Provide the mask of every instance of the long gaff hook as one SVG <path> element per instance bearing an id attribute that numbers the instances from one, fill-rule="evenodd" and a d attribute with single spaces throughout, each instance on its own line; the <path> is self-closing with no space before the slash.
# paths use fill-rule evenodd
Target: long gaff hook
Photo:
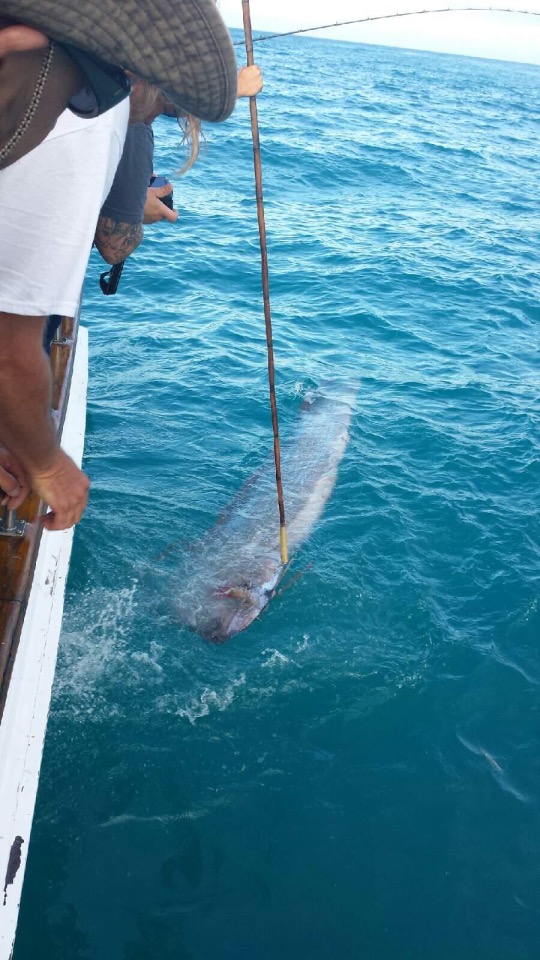
<path id="1" fill-rule="evenodd" d="M 277 492 L 280 522 L 280 545 L 281 563 L 286 564 L 288 560 L 287 540 L 281 469 L 278 419 L 274 377 L 274 359 L 268 273 L 268 263 L 262 182 L 262 170 L 256 97 L 250 96 L 250 109 L 258 221 L 260 242 L 262 283 L 267 346 L 268 372 L 271 410 L 274 441 L 274 454 Z M 242 6 L 247 62 L 248 66 L 254 65 L 253 46 L 249 0 L 242 0 Z"/>

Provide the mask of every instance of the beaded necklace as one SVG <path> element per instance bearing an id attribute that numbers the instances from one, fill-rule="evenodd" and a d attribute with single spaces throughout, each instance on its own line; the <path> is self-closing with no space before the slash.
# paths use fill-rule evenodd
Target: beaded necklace
<path id="1" fill-rule="evenodd" d="M 46 49 L 39 75 L 36 84 L 30 103 L 18 127 L 7 143 L 0 152 L 0 166 L 2 166 L 5 160 L 17 145 L 28 130 L 38 108 L 50 70 L 54 52 L 54 43 L 52 40 Z"/>

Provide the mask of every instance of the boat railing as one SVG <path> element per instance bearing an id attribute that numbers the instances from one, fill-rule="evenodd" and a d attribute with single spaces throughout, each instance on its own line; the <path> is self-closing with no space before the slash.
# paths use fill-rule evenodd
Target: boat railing
<path id="1" fill-rule="evenodd" d="M 0 527 L 0 723 L 2 716 L 10 679 L 16 655 L 42 532 L 42 526 L 38 519 L 46 510 L 46 505 L 32 493 L 21 506 L 17 513 L 5 509 Z M 51 344 L 50 357 L 52 376 L 52 411 L 59 435 L 62 429 L 67 407 L 79 321 L 78 315 L 75 319 L 63 317 Z"/>

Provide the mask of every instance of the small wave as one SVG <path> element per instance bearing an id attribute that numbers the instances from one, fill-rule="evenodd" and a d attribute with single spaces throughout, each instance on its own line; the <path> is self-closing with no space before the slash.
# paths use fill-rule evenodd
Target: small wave
<path id="1" fill-rule="evenodd" d="M 424 149 L 438 153 L 458 157 L 472 157 L 482 159 L 482 154 L 480 151 L 459 145 L 453 145 L 446 143 L 437 143 L 430 141 L 425 141 L 422 145 Z"/>
<path id="2" fill-rule="evenodd" d="M 480 744 L 474 744 L 464 738 L 461 734 L 457 733 L 457 738 L 464 747 L 475 756 L 483 758 L 494 779 L 503 791 L 509 794 L 522 803 L 528 804 L 532 799 L 525 794 L 511 783 L 504 769 L 495 756 Z"/>
<path id="3" fill-rule="evenodd" d="M 225 712 L 235 699 L 237 690 L 245 685 L 246 681 L 246 676 L 243 672 L 238 678 L 234 680 L 220 692 L 216 690 L 205 688 L 198 698 L 192 698 L 188 705 L 181 706 L 176 709 L 176 715 L 187 719 L 191 724 L 195 724 L 197 720 L 207 716 L 214 710 L 221 712 Z"/>
<path id="4" fill-rule="evenodd" d="M 512 659 L 498 650 L 494 650 L 493 654 L 495 659 L 501 664 L 516 672 L 526 680 L 527 682 L 536 686 L 538 685 L 538 680 L 530 675 L 526 670 Z"/>
<path id="5" fill-rule="evenodd" d="M 112 817 L 98 826 L 102 829 L 108 829 L 126 825 L 139 824 L 147 824 L 156 823 L 162 825 L 167 825 L 187 820 L 196 820 L 202 818 L 207 814 L 208 810 L 204 808 L 200 808 L 196 810 L 190 810 L 176 814 L 170 814 L 141 816 L 133 814 L 122 814 Z"/>

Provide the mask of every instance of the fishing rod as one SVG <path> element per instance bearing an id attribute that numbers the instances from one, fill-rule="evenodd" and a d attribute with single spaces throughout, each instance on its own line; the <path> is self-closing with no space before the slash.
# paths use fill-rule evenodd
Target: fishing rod
<path id="1" fill-rule="evenodd" d="M 271 410 L 274 439 L 274 454 L 277 492 L 280 522 L 280 548 L 281 562 L 285 565 L 288 561 L 287 539 L 282 481 L 277 404 L 275 392 L 274 361 L 272 329 L 268 274 L 268 262 L 262 181 L 262 169 L 256 96 L 250 96 L 250 103 L 257 209 L 261 256 L 261 268 L 267 347 L 268 371 Z M 247 63 L 249 67 L 254 64 L 253 51 L 253 44 L 249 0 L 242 0 L 242 6 Z"/>
<path id="2" fill-rule="evenodd" d="M 447 7 L 432 9 L 427 8 L 419 10 L 415 10 L 370 16 L 351 20 L 333 22 L 317 26 L 297 29 L 285 32 L 264 35 L 252 38 L 252 43 L 300 34 L 347 25 L 371 22 L 382 20 L 426 14 L 456 12 L 496 12 L 540 16 L 540 11 L 535 11 L 495 6 L 462 6 L 458 7 Z M 244 41 L 236 41 L 234 45 L 241 45 Z"/>

